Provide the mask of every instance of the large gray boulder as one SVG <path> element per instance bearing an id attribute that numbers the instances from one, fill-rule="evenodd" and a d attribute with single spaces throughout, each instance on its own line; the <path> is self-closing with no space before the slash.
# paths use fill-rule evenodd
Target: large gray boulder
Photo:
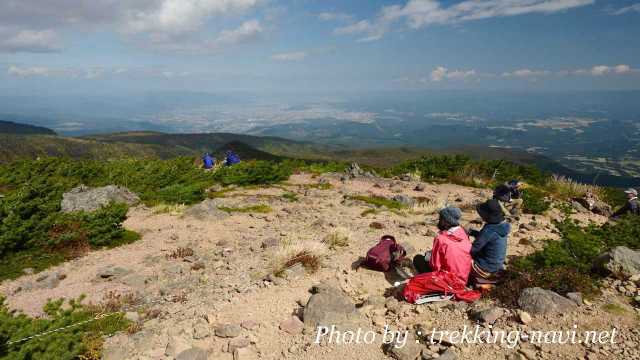
<path id="1" fill-rule="evenodd" d="M 185 217 L 186 216 L 192 217 L 201 220 L 222 219 L 229 216 L 229 214 L 219 209 L 221 205 L 220 201 L 217 199 L 206 199 L 206 200 L 187 209 L 184 213 Z"/>
<path id="2" fill-rule="evenodd" d="M 325 326 L 330 328 L 333 325 L 340 329 L 352 329 L 369 325 L 357 310 L 355 305 L 349 297 L 345 293 L 338 289 L 328 285 L 320 285 L 313 288 L 314 293 L 310 298 L 304 310 L 303 319 L 305 327 L 310 328 L 316 328 L 319 326 Z"/>
<path id="3" fill-rule="evenodd" d="M 577 306 L 575 302 L 552 291 L 536 287 L 537 288 L 527 288 L 523 290 L 518 300 L 518 304 L 521 309 L 532 314 L 556 314 L 567 313 L 575 309 Z"/>
<path id="4" fill-rule="evenodd" d="M 85 211 L 89 212 L 97 210 L 111 203 L 125 203 L 129 205 L 136 205 L 141 201 L 137 195 L 126 188 L 113 185 L 102 187 L 92 188 L 81 185 L 64 194 L 61 204 L 61 211 L 66 212 Z"/>
<path id="5" fill-rule="evenodd" d="M 623 278 L 627 278 L 635 275 L 640 274 L 640 252 L 628 248 L 623 246 L 618 246 L 602 254 L 595 259 L 593 265 L 595 271 L 606 274 L 611 274 L 617 277 Z"/>

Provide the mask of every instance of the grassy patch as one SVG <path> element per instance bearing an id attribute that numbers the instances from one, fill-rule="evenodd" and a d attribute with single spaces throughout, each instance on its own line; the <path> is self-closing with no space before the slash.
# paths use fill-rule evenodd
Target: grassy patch
<path id="1" fill-rule="evenodd" d="M 602 309 L 606 312 L 615 315 L 620 316 L 624 316 L 626 315 L 630 312 L 622 306 L 618 304 L 612 303 L 607 303 L 602 306 Z"/>
<path id="2" fill-rule="evenodd" d="M 179 215 L 183 214 L 183 213 L 187 207 L 185 204 L 160 204 L 153 207 L 152 212 L 155 214 L 168 214 L 176 216 Z"/>
<path id="3" fill-rule="evenodd" d="M 402 210 L 407 208 L 406 206 L 396 201 L 382 197 L 374 196 L 355 195 L 351 196 L 348 196 L 348 199 L 360 201 L 374 206 L 379 208 L 384 207 L 391 210 Z"/>
<path id="4" fill-rule="evenodd" d="M 272 211 L 272 208 L 269 206 L 264 204 L 255 205 L 244 207 L 230 207 L 220 206 L 219 209 L 228 213 L 268 213 Z"/>
<path id="5" fill-rule="evenodd" d="M 369 215 L 374 214 L 374 215 L 378 213 L 378 210 L 374 209 L 365 209 L 360 215 L 361 217 L 365 217 Z"/>
<path id="6" fill-rule="evenodd" d="M 333 188 L 333 185 L 330 183 L 326 182 L 324 183 L 308 184 L 302 185 L 307 189 L 314 189 L 325 190 L 329 190 Z"/>
<path id="7" fill-rule="evenodd" d="M 31 268 L 37 273 L 42 271 L 48 268 L 59 264 L 63 262 L 67 259 L 62 253 L 45 251 L 42 249 L 31 249 L 29 250 L 10 254 L 2 258 L 0 262 L 0 281 L 17 278 L 24 275 L 24 269 Z"/>
<path id="8" fill-rule="evenodd" d="M 290 192 L 285 192 L 281 197 L 285 200 L 289 202 L 296 202 L 299 200 L 296 193 Z"/>

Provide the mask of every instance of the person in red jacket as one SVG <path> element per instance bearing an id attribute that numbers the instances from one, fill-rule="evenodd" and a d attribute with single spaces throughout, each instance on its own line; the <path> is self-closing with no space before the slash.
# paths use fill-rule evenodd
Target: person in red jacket
<path id="1" fill-rule="evenodd" d="M 472 259 L 470 253 L 472 245 L 468 236 L 463 228 L 458 225 L 461 217 L 461 210 L 455 207 L 448 207 L 443 209 L 439 213 L 439 219 L 438 226 L 439 232 L 434 241 L 432 250 L 423 255 L 416 255 L 413 260 L 414 266 L 418 273 L 423 273 L 435 271 L 446 271 L 454 274 L 464 283 L 466 283 L 471 270 Z"/>

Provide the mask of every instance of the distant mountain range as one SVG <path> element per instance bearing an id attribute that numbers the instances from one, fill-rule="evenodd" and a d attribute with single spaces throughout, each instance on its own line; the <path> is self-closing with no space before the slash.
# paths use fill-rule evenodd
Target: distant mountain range
<path id="1" fill-rule="evenodd" d="M 156 132 L 126 132 L 78 137 L 68 137 L 58 136 L 50 129 L 8 122 L 0 122 L 4 126 L 0 132 L 0 163 L 25 158 L 32 158 L 43 156 L 68 157 L 82 159 L 111 159 L 128 157 L 141 158 L 169 158 L 179 156 L 189 156 L 198 157 L 205 152 L 209 152 L 221 158 L 226 150 L 233 150 L 244 159 L 273 160 L 287 158 L 333 161 L 353 161 L 372 166 L 384 167 L 393 165 L 403 161 L 429 155 L 458 154 L 467 155 L 476 159 L 502 159 L 515 162 L 534 165 L 543 170 L 566 176 L 582 182 L 622 187 L 640 185 L 640 180 L 628 177 L 583 173 L 570 169 L 547 157 L 520 150 L 475 146 L 429 149 L 408 146 L 380 147 L 365 149 L 356 149 L 337 146 L 290 140 L 282 138 L 225 133 L 183 134 L 171 134 Z"/>

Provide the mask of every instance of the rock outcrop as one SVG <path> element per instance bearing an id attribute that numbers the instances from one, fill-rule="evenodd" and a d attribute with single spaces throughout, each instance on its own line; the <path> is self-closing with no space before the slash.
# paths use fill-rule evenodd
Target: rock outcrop
<path id="1" fill-rule="evenodd" d="M 92 188 L 81 185 L 64 194 L 61 204 L 61 211 L 66 212 L 85 211 L 89 212 L 97 210 L 111 203 L 125 203 L 129 205 L 136 205 L 141 201 L 137 195 L 126 188 L 113 185 L 102 187 Z"/>

